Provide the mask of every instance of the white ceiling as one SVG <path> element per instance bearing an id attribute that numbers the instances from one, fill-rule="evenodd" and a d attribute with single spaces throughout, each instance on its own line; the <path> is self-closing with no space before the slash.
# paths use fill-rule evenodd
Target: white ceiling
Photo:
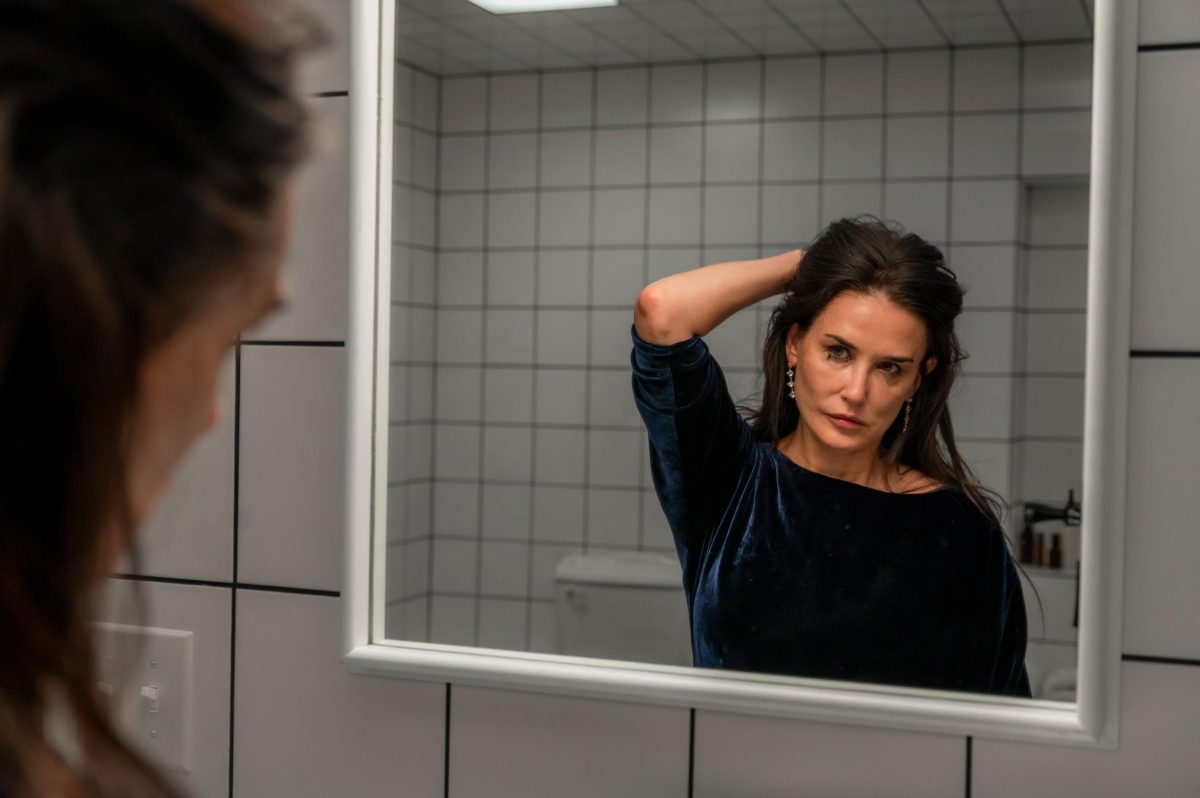
<path id="1" fill-rule="evenodd" d="M 465 0 L 397 0 L 397 57 L 440 74 L 579 67 L 844 51 L 1092 39 L 1093 0 L 621 0 L 620 6 L 565 11 L 494 15 Z"/>

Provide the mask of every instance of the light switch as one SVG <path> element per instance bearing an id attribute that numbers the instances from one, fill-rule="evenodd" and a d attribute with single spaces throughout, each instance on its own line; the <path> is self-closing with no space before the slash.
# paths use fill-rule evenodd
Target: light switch
<path id="1" fill-rule="evenodd" d="M 193 633 L 189 631 L 96 622 L 100 692 L 110 697 L 114 721 L 123 738 L 161 769 L 190 771 L 191 733 L 193 706 L 192 683 Z"/>

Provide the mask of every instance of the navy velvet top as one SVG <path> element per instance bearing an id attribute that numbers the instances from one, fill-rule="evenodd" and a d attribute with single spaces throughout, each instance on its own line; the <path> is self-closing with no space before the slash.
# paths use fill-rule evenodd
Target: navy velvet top
<path id="1" fill-rule="evenodd" d="M 721 369 L 700 337 L 666 346 L 647 343 L 633 333 L 633 394 L 649 435 L 652 477 L 674 537 L 690 613 L 694 665 L 704 667 L 1031 697 L 1025 666 L 1026 616 L 1018 575 L 1001 533 L 958 489 L 944 488 L 921 494 L 893 494 L 809 471 L 766 443 L 756 440 L 731 399 Z"/>

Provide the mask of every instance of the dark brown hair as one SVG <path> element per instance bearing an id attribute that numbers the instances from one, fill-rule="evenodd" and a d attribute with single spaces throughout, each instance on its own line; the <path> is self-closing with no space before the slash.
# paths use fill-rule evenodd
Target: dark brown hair
<path id="1" fill-rule="evenodd" d="M 957 450 L 947 402 L 965 354 L 954 331 L 954 321 L 962 311 L 964 291 L 940 250 L 915 234 L 895 230 L 872 216 L 834 221 L 811 243 L 770 320 L 762 354 L 764 381 L 762 407 L 751 415 L 751 428 L 758 439 L 773 444 L 798 426 L 799 414 L 795 403 L 785 398 L 786 338 L 794 323 L 804 333 L 832 299 L 845 292 L 880 295 L 919 318 L 926 329 L 927 351 L 918 366 L 924 371 L 926 359 L 936 357 L 934 370 L 924 375 L 913 399 L 908 432 L 901 434 L 905 414 L 900 412 L 882 438 L 881 454 L 885 462 L 916 469 L 935 480 L 960 490 L 999 529 L 1003 505 L 994 492 L 982 486 Z"/>
<path id="2" fill-rule="evenodd" d="M 3 0 L 0 4 L 0 422 L 0 637 L 7 652 L 0 656 L 0 796 L 171 795 L 171 787 L 117 738 L 98 698 L 89 628 L 96 588 L 115 551 L 132 552 L 134 533 L 127 493 L 130 417 L 136 394 L 139 365 L 149 352 L 185 324 L 215 287 L 250 279 L 278 226 L 277 215 L 286 180 L 305 151 L 306 112 L 292 86 L 295 55 L 320 38 L 310 21 L 282 8 L 240 0 Z M 51 710 L 69 722 L 81 751 L 71 763 L 45 738 L 43 725 Z"/>

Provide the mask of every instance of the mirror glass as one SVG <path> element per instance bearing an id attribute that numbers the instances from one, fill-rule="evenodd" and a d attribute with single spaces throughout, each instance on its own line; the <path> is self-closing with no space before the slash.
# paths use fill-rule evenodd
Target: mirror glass
<path id="1" fill-rule="evenodd" d="M 693 652 L 680 559 L 652 478 L 650 445 L 631 390 L 632 307 L 643 286 L 668 275 L 712 263 L 750 260 L 805 247 L 833 220 L 870 213 L 935 243 L 967 292 L 955 329 L 968 355 L 949 400 L 956 444 L 981 483 L 1004 499 L 1003 525 L 1020 577 L 1027 621 L 1025 667 L 1033 698 L 1074 701 L 1079 547 L 1077 503 L 1081 484 L 1092 30 L 1091 3 L 1073 0 L 624 0 L 612 7 L 497 15 L 462 0 L 397 0 L 390 346 L 385 631 L 390 639 L 692 666 Z M 763 340 L 776 297 L 741 310 L 704 337 L 738 405 L 761 405 Z M 874 630 L 909 594 L 830 584 L 837 601 L 793 607 L 809 627 L 832 611 L 831 636 L 855 636 L 846 608 Z M 771 647 L 791 632 L 742 615 L 743 638 Z M 894 661 L 930 659 L 927 643 L 915 638 L 889 642 Z M 905 565 L 900 581 L 927 582 L 920 561 Z M 911 684 L 907 677 L 875 676 L 876 684 Z M 968 630 L 954 644 L 975 645 Z"/>

